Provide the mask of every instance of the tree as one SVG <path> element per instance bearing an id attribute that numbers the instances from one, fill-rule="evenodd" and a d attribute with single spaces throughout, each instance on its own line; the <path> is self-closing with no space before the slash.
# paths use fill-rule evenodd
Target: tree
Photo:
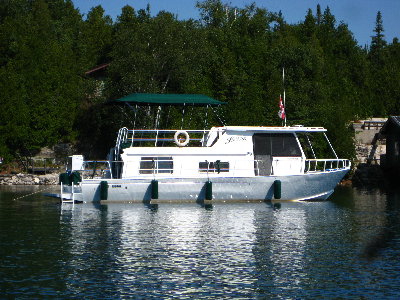
<path id="1" fill-rule="evenodd" d="M 81 79 L 76 61 L 76 36 L 77 32 L 74 21 L 79 20 L 79 13 L 72 7 L 70 2 L 36 0 L 34 1 L 21 1 L 9 2 L 8 13 L 0 26 L 6 37 L 4 52 L 4 60 L 0 68 L 1 106 L 0 115 L 0 138 L 5 142 L 10 153 L 19 153 L 23 155 L 31 155 L 42 146 L 50 146 L 59 141 L 71 141 L 74 137 L 73 124 L 75 120 L 78 102 L 81 96 Z"/>
<path id="2" fill-rule="evenodd" d="M 96 6 L 91 9 L 88 14 L 86 19 L 83 24 L 80 36 L 79 45 L 82 52 L 82 65 L 86 67 L 86 70 L 100 64 L 105 63 L 110 61 L 109 55 L 111 50 L 113 25 L 111 17 L 105 14 L 104 9 L 100 6 Z"/>
<path id="3" fill-rule="evenodd" d="M 377 34 L 374 36 L 372 36 L 371 49 L 372 52 L 382 50 L 387 44 L 385 40 L 384 41 L 384 36 L 383 32 L 384 32 L 383 24 L 382 15 L 380 11 L 377 12 L 375 27 L 373 31 Z"/>
<path id="4" fill-rule="evenodd" d="M 321 7 L 319 3 L 317 6 L 316 21 L 319 26 L 322 22 L 322 18 Z"/>
<path id="5" fill-rule="evenodd" d="M 306 16 L 304 23 L 302 24 L 303 30 L 303 35 L 306 37 L 311 37 L 315 34 L 316 28 L 316 21 L 315 17 L 314 17 L 311 9 L 309 9 Z"/>
<path id="6" fill-rule="evenodd" d="M 372 103 L 374 116 L 385 116 L 388 111 L 388 103 L 392 101 L 389 98 L 387 85 L 389 76 L 388 71 L 388 63 L 391 64 L 390 60 L 389 60 L 385 49 L 387 44 L 384 38 L 383 22 L 381 13 L 379 10 L 376 17 L 376 21 L 374 31 L 376 35 L 371 37 L 371 46 L 368 55 L 371 64 L 370 71 L 370 84 L 372 92 L 374 98 Z"/>

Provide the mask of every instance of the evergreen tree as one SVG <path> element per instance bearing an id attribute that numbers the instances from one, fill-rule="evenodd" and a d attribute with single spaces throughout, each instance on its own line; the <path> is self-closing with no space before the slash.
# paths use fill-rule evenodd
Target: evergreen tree
<path id="1" fill-rule="evenodd" d="M 96 6 L 91 9 L 88 14 L 86 19 L 83 24 L 79 41 L 82 54 L 82 64 L 88 69 L 100 64 L 109 62 L 109 55 L 111 50 L 113 25 L 111 17 L 105 14 L 104 9 L 100 6 Z"/>
<path id="2" fill-rule="evenodd" d="M 66 24 L 75 24 L 69 17 L 76 21 L 79 16 L 78 12 L 71 7 L 69 2 L 53 1 L 36 0 L 34 1 L 20 1 L 10 2 L 8 7 L 9 15 L 4 18 L 1 27 L 5 37 L 4 60 L 0 68 L 1 109 L 0 114 L 0 138 L 12 154 L 33 155 L 40 147 L 50 146 L 59 141 L 73 140 L 74 136 L 73 124 L 75 120 L 78 102 L 81 96 L 81 80 L 76 63 L 74 49 L 77 30 L 70 31 Z M 59 30 L 61 22 L 65 25 L 64 30 Z M 63 18 L 59 19 L 62 14 Z"/>
<path id="3" fill-rule="evenodd" d="M 319 26 L 322 22 L 322 18 L 321 7 L 319 3 L 317 6 L 316 21 Z"/>
<path id="4" fill-rule="evenodd" d="M 388 81 L 388 67 L 387 63 L 391 63 L 388 59 L 385 49 L 387 45 L 384 36 L 383 22 L 381 13 L 379 10 L 376 17 L 376 22 L 374 30 L 375 36 L 371 36 L 371 45 L 368 57 L 371 63 L 370 76 L 370 84 L 373 96 L 371 103 L 373 110 L 373 114 L 376 116 L 385 116 L 388 111 L 388 104 L 391 100 L 389 98 L 387 86 Z"/>
<path id="5" fill-rule="evenodd" d="M 371 48 L 371 52 L 378 51 L 382 50 L 386 45 L 387 44 L 385 40 L 384 41 L 384 36 L 383 32 L 384 32 L 383 24 L 382 15 L 380 11 L 377 12 L 375 27 L 374 30 L 375 34 L 376 32 L 375 36 L 372 36 Z"/>
<path id="6" fill-rule="evenodd" d="M 386 64 L 387 68 L 385 74 L 386 74 L 386 78 L 385 85 L 386 83 L 387 101 L 387 109 L 388 115 L 400 115 L 400 84 L 399 86 L 400 78 L 400 43 L 398 43 L 398 39 L 394 37 L 393 43 L 388 45 L 386 49 L 386 54 L 388 63 Z"/>

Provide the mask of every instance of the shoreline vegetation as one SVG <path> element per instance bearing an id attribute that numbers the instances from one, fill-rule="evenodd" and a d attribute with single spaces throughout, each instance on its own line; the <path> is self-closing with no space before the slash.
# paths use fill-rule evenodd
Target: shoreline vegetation
<path id="1" fill-rule="evenodd" d="M 0 134 L 0 153 L 5 165 L 13 161 L 23 161 L 36 156 L 41 149 L 61 144 L 73 145 L 75 152 L 95 160 L 106 156 L 119 128 L 133 126 L 134 113 L 104 103 L 111 99 L 117 99 L 132 93 L 203 94 L 227 103 L 221 109 L 222 118 L 228 125 L 267 126 L 281 126 L 278 114 L 279 96 L 285 88 L 288 125 L 323 126 L 328 130 L 330 139 L 339 157 L 355 158 L 354 133 L 349 124 L 353 121 L 367 118 L 400 114 L 400 44 L 398 38 L 386 42 L 384 32 L 384 16 L 377 11 L 375 27 L 371 26 L 371 45 L 360 46 L 344 21 L 337 20 L 329 7 L 314 7 L 305 12 L 304 20 L 294 24 L 287 23 L 284 15 L 253 4 L 243 7 L 236 7 L 219 0 L 198 1 L 199 19 L 181 20 L 171 12 L 162 11 L 155 15 L 151 13 L 151 8 L 136 10 L 127 4 L 114 21 L 101 6 L 94 7 L 85 15 L 80 13 L 71 0 L 21 0 L 16 1 L 0 1 Z M 181 128 L 182 113 L 173 108 L 160 114 L 162 128 Z M 154 129 L 153 118 L 158 114 L 157 107 L 150 107 L 134 121 L 137 128 Z M 203 128 L 204 120 L 202 114 L 187 110 L 188 129 Z M 217 119 L 210 117 L 208 126 L 220 125 Z M 286 71 L 284 85 L 282 79 L 282 68 Z"/>

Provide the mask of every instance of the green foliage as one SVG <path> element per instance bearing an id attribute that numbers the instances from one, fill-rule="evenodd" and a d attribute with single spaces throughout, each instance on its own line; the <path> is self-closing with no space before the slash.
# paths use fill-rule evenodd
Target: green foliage
<path id="1" fill-rule="evenodd" d="M 68 2 L 36 0 L 25 3 L 21 1 L 5 3 L 9 12 L 2 20 L 1 26 L 1 42 L 3 46 L 0 56 L 4 59 L 0 67 L 0 80 L 1 98 L 0 125 L 2 129 L 0 137 L 11 153 L 19 153 L 23 155 L 32 155 L 38 148 L 67 139 L 71 139 L 74 135 L 72 128 L 81 94 L 81 79 L 77 75 L 79 70 L 75 64 L 74 42 L 76 30 L 62 30 L 68 23 L 75 26 L 75 21 L 80 20 L 80 15 Z"/>
<path id="2" fill-rule="evenodd" d="M 113 28 L 112 23 L 112 19 L 106 15 L 104 9 L 100 6 L 96 6 L 91 9 L 88 14 L 86 20 L 82 22 L 81 29 L 78 39 L 78 44 L 81 51 L 80 57 L 81 61 L 80 62 L 87 70 L 99 64 L 104 63 L 109 61 L 109 54 L 112 42 L 112 32 Z"/>
<path id="3" fill-rule="evenodd" d="M 391 45 L 384 40 L 383 16 L 378 12 L 370 48 L 360 48 L 346 24 L 337 22 L 329 7 L 322 9 L 318 4 L 315 15 L 309 8 L 303 22 L 292 25 L 286 23 L 282 14 L 268 11 L 252 4 L 240 9 L 219 0 L 208 0 L 197 3 L 201 19 L 178 20 L 174 14 L 163 11 L 152 17 L 149 7 L 138 11 L 126 5 L 114 23 L 101 6 L 93 7 L 84 19 L 70 0 L 15 0 L 0 2 L 0 156 L 29 155 L 41 147 L 61 142 L 76 142 L 83 152 L 101 158 L 114 141 L 117 130 L 124 126 L 133 126 L 134 113 L 104 104 L 105 100 L 121 97 L 134 92 L 165 93 L 199 93 L 211 96 L 229 104 L 221 108 L 225 120 L 231 125 L 281 125 L 281 121 L 277 116 L 279 95 L 286 91 L 286 109 L 289 125 L 326 126 L 340 156 L 353 156 L 352 134 L 349 125 L 352 120 L 373 116 L 400 114 L 400 45 L 396 38 Z M 157 106 L 136 111 L 136 126 L 152 129 L 157 115 Z M 162 112 L 163 126 L 180 128 L 182 116 L 177 108 Z M 105 63 L 110 63 L 101 79 L 84 77 L 85 71 Z M 204 122 L 201 114 L 191 113 L 191 108 L 187 108 L 185 120 L 190 121 L 190 127 L 202 127 Z M 209 125 L 217 125 L 217 120 L 212 119 Z M 282 83 L 282 68 L 286 75 Z"/>

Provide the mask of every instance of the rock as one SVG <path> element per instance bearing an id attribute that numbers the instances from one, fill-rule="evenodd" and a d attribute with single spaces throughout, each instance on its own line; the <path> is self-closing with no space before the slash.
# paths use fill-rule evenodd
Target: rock
<path id="1" fill-rule="evenodd" d="M 20 174 L 12 175 L 8 175 L 8 174 L 0 176 L 0 185 L 54 185 L 58 184 L 58 180 L 59 176 L 58 174 L 34 175 L 28 174 L 24 174 L 18 173 Z"/>

